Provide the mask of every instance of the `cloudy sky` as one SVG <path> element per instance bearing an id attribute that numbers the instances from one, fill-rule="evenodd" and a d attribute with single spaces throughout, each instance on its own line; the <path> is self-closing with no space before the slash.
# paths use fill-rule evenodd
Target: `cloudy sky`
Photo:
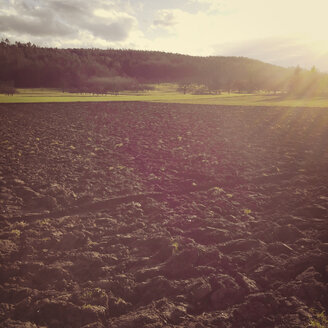
<path id="1" fill-rule="evenodd" d="M 121 48 L 155 50 L 203 56 L 214 55 L 245 56 L 284 66 L 300 66 L 308 68 L 314 65 L 322 71 L 328 71 L 328 0 L 121 0 L 0 0 L 0 36 L 14 41 L 31 42 L 41 46 L 62 47 L 74 47 Z"/>

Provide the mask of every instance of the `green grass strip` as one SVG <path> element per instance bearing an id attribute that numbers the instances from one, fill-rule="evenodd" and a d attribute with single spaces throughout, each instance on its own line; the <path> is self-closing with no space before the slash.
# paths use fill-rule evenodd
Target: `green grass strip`
<path id="1" fill-rule="evenodd" d="M 154 90 L 143 92 L 123 92 L 118 95 L 100 95 L 82 94 L 66 93 L 53 89 L 18 89 L 18 93 L 12 96 L 0 94 L 0 103 L 45 103 L 68 102 L 100 102 L 123 101 L 133 101 L 175 103 L 198 104 L 221 105 L 248 106 L 267 106 L 274 107 L 278 106 L 301 107 L 328 107 L 328 97 L 302 98 L 288 98 L 284 95 L 262 94 L 233 94 L 223 93 L 219 95 L 200 95 L 184 94 L 176 92 L 176 85 L 165 84 L 155 86 Z"/>

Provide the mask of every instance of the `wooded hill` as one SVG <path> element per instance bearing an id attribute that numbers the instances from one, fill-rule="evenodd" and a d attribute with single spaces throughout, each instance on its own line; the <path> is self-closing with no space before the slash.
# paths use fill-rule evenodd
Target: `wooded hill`
<path id="1" fill-rule="evenodd" d="M 181 92 L 189 92 L 191 84 L 203 85 L 202 92 L 250 92 L 262 91 L 275 92 L 280 91 L 292 93 L 297 95 L 325 93 L 328 89 L 328 81 L 327 74 L 320 73 L 314 68 L 310 71 L 294 68 L 285 68 L 242 57 L 224 57 L 220 56 L 206 57 L 199 57 L 161 52 L 133 50 L 69 49 L 45 48 L 36 46 L 30 43 L 11 43 L 7 40 L 3 40 L 0 44 L 0 81 L 2 85 L 13 86 L 17 88 L 59 88 L 70 91 L 102 93 L 115 92 L 122 90 L 140 90 L 146 88 L 145 84 L 162 82 L 179 83 Z"/>

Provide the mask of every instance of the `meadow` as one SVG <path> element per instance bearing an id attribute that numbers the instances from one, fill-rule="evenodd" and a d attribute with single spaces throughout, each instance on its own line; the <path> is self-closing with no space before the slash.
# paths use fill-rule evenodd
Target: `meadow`
<path id="1" fill-rule="evenodd" d="M 218 95 L 214 94 L 204 95 L 185 94 L 176 91 L 179 85 L 175 84 L 167 84 L 164 83 L 153 85 L 153 90 L 141 92 L 136 92 L 126 91 L 122 92 L 117 95 L 98 95 L 74 93 L 63 92 L 56 89 L 18 89 L 16 94 L 11 96 L 0 94 L 0 103 L 35 103 L 68 102 L 104 102 L 127 101 L 135 102 L 136 101 L 149 102 L 172 103 L 200 104 L 221 105 L 244 106 L 262 106 L 277 107 L 281 106 L 294 107 L 328 107 L 328 97 L 319 96 L 311 98 L 305 98 L 289 97 L 284 94 L 260 93 L 252 94 L 230 93 L 225 92 Z"/>

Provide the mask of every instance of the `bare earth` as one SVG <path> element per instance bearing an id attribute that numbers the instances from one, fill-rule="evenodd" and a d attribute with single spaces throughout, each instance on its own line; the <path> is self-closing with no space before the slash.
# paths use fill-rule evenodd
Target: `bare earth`
<path id="1" fill-rule="evenodd" d="M 199 328 L 212 327 L 309 327 L 310 319 L 328 308 L 328 109 L 234 107 L 140 103 L 64 104 L 0 104 L 0 327 L 100 328 L 173 327 Z"/>

